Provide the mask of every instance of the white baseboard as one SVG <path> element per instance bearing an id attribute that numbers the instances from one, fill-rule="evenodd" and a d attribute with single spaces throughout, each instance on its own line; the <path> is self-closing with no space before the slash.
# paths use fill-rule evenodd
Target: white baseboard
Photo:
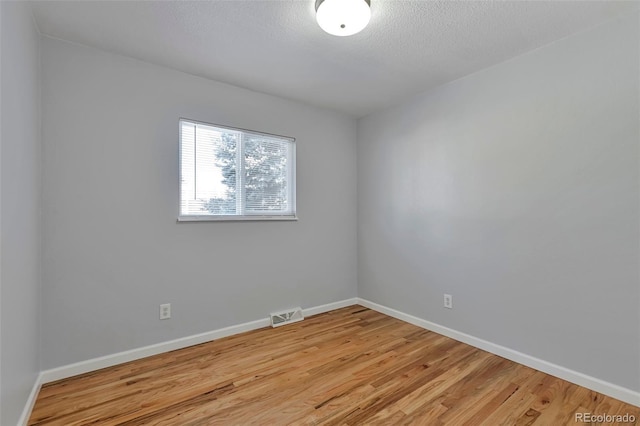
<path id="1" fill-rule="evenodd" d="M 43 383 L 47 383 L 63 379 L 104 368 L 147 357 L 199 344 L 213 340 L 256 329 L 269 326 L 270 322 L 268 318 L 258 320 L 181 338 L 100 357 L 43 371 Z"/>
<path id="2" fill-rule="evenodd" d="M 640 393 L 584 374 L 540 359 L 488 341 L 448 328 L 385 306 L 357 297 L 357 303 L 363 306 L 387 315 L 448 337 L 521 364 L 562 379 L 636 406 L 640 406 Z"/>
<path id="3" fill-rule="evenodd" d="M 36 401 L 38 394 L 43 383 L 42 380 L 42 373 L 39 373 L 33 386 L 26 403 L 18 422 L 18 426 L 27 426 L 31 413 Z"/>
<path id="4" fill-rule="evenodd" d="M 41 375 L 43 384 L 108 367 L 174 350 L 180 349 L 244 332 L 270 326 L 269 317 L 249 322 L 203 333 L 143 347 L 100 357 L 76 363 L 43 371 Z M 303 315 L 310 316 L 340 308 L 356 304 L 358 299 L 352 298 L 319 306 L 303 309 Z"/>

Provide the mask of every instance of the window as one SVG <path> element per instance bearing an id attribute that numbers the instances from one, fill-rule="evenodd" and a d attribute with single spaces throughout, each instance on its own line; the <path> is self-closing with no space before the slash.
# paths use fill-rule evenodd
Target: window
<path id="1" fill-rule="evenodd" d="M 180 221 L 201 220 L 220 220 L 295 219 L 295 140 L 291 138 L 225 127 L 188 120 L 180 119 Z"/>

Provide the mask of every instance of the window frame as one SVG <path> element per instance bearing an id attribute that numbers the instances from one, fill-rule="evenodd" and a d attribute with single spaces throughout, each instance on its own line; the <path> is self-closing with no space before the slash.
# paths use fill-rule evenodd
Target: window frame
<path id="1" fill-rule="evenodd" d="M 296 139 L 293 137 L 257 131 L 225 125 L 216 124 L 182 117 L 178 119 L 178 190 L 179 194 L 178 201 L 178 213 L 177 222 L 232 222 L 255 221 L 298 221 L 296 203 Z M 225 129 L 242 134 L 242 140 L 241 145 L 244 145 L 245 134 L 288 140 L 291 144 L 291 149 L 288 158 L 288 164 L 290 161 L 290 167 L 287 167 L 287 183 L 291 188 L 290 194 L 292 199 L 289 202 L 291 206 L 291 213 L 285 214 L 279 214 L 245 213 L 241 215 L 216 215 L 212 214 L 194 215 L 185 215 L 181 214 L 182 193 L 182 123 L 185 122 Z M 238 165 L 244 174 L 244 160 Z"/>

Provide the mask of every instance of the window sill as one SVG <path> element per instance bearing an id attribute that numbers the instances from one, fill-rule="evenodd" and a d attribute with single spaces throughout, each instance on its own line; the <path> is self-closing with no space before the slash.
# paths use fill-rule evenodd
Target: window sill
<path id="1" fill-rule="evenodd" d="M 176 219 L 178 223 L 185 222 L 235 222 L 258 221 L 296 221 L 298 220 L 297 216 L 258 216 L 260 215 L 252 216 L 201 216 L 180 216 Z"/>

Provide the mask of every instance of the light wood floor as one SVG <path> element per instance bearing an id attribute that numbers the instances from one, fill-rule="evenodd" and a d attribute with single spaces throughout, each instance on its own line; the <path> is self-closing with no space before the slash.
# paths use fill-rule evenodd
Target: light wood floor
<path id="1" fill-rule="evenodd" d="M 361 424 L 460 425 L 576 425 L 574 413 L 611 414 L 631 414 L 640 419 L 640 409 L 442 336 L 359 306 L 351 306 L 276 329 L 266 328 L 163 354 L 45 385 L 40 391 L 29 425 L 210 425 Z"/>

